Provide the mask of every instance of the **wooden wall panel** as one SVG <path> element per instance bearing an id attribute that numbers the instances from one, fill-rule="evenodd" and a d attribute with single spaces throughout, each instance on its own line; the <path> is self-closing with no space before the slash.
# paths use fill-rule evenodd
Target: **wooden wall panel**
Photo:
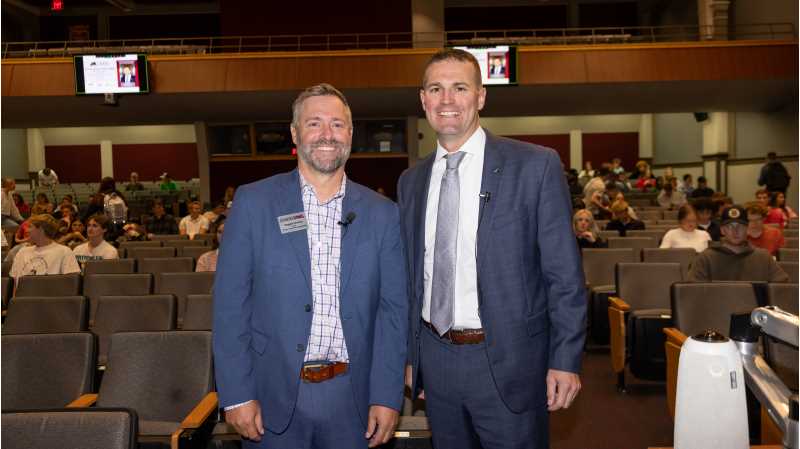
<path id="1" fill-rule="evenodd" d="M 53 170 L 57 173 L 60 182 L 65 183 L 83 182 L 86 183 L 91 182 L 96 183 L 101 180 L 101 164 L 100 145 L 45 145 L 45 165 Z"/>
<path id="2" fill-rule="evenodd" d="M 165 172 L 169 173 L 172 178 L 178 180 L 187 180 L 199 177 L 198 166 L 197 147 L 195 143 L 163 143 L 161 144 L 119 144 L 113 145 L 113 167 L 115 179 L 122 181 L 129 179 L 129 174 L 134 171 L 138 173 L 142 181 L 153 181 L 158 180 L 160 175 Z"/>
<path id="3" fill-rule="evenodd" d="M 591 161 L 594 168 L 599 169 L 602 163 L 609 162 L 614 158 L 620 158 L 623 166 L 626 170 L 631 170 L 635 165 L 638 160 L 639 150 L 638 132 L 625 132 L 623 133 L 584 133 L 582 136 L 582 161 Z"/>
<path id="4" fill-rule="evenodd" d="M 519 52 L 518 57 L 518 78 L 519 84 L 570 84 L 587 82 L 587 64 L 584 52 L 568 51 L 560 52 Z"/>
<path id="5" fill-rule="evenodd" d="M 558 154 L 565 167 L 570 168 L 570 134 L 555 134 L 553 135 L 508 135 L 504 136 L 507 137 L 547 147 L 555 150 Z"/>
<path id="6" fill-rule="evenodd" d="M 3 95 L 13 94 L 29 96 L 75 95 L 73 65 L 71 61 L 67 62 L 58 62 L 42 61 L 38 63 L 15 64 L 11 77 L 9 89 L 4 89 Z"/>

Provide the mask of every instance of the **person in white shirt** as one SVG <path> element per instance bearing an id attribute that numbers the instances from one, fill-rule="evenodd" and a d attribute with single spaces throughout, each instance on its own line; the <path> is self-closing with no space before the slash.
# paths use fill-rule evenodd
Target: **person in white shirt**
<path id="1" fill-rule="evenodd" d="M 195 235 L 208 233 L 209 227 L 209 223 L 208 219 L 201 215 L 202 211 L 202 207 L 199 201 L 194 201 L 189 204 L 189 209 L 190 215 L 183 218 L 179 224 L 179 231 L 181 235 L 188 235 L 190 239 L 194 239 Z"/>
<path id="2" fill-rule="evenodd" d="M 58 231 L 58 223 L 52 216 L 45 214 L 32 216 L 29 220 L 29 240 L 32 245 L 21 249 L 14 259 L 9 275 L 15 279 L 17 285 L 21 276 L 79 273 L 80 268 L 71 250 L 67 247 L 52 241 Z"/>
<path id="3" fill-rule="evenodd" d="M 44 168 L 38 172 L 38 183 L 40 187 L 49 188 L 53 188 L 59 183 L 59 179 L 55 171 L 49 168 Z"/>
<path id="4" fill-rule="evenodd" d="M 20 213 L 12 196 L 16 186 L 14 178 L 2 178 L 2 227 L 10 227 L 17 226 L 24 220 Z"/>
<path id="5" fill-rule="evenodd" d="M 709 233 L 703 230 L 697 229 L 697 218 L 695 210 L 689 205 L 683 205 L 678 212 L 679 228 L 673 229 L 669 231 L 664 235 L 660 248 L 692 248 L 698 253 L 702 252 L 708 247 L 711 237 Z"/>
<path id="6" fill-rule="evenodd" d="M 90 217 L 87 221 L 86 234 L 87 232 L 88 241 L 76 247 L 73 251 L 73 253 L 82 268 L 88 260 L 97 260 L 118 259 L 119 257 L 117 249 L 103 239 L 108 229 L 109 220 L 105 215 L 97 214 Z"/>
<path id="7" fill-rule="evenodd" d="M 657 198 L 658 205 L 663 208 L 671 210 L 682 206 L 687 203 L 686 196 L 677 189 L 677 178 L 671 177 L 666 179 L 662 190 Z"/>

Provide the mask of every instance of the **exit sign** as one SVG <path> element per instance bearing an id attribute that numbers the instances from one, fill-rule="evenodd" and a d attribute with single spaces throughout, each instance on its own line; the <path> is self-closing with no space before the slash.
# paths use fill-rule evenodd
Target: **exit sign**
<path id="1" fill-rule="evenodd" d="M 51 10 L 54 11 L 62 11 L 64 6 L 63 4 L 63 0 L 52 0 L 51 3 Z"/>

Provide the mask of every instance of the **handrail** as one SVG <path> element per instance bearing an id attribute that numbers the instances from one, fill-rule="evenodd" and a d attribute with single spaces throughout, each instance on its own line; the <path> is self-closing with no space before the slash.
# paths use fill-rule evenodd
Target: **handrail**
<path id="1" fill-rule="evenodd" d="M 797 33 L 792 23 L 762 23 L 756 24 L 735 25 L 734 29 L 721 32 L 713 26 L 683 25 L 620 27 L 564 28 L 485 30 L 455 30 L 440 33 L 408 32 L 249 36 L 224 36 L 67 41 L 6 42 L 2 44 L 1 58 L 34 58 L 65 57 L 79 54 L 128 52 L 154 54 L 206 54 L 296 51 L 324 51 L 370 49 L 436 48 L 463 45 L 577 45 L 684 42 L 718 40 L 797 40 Z"/>

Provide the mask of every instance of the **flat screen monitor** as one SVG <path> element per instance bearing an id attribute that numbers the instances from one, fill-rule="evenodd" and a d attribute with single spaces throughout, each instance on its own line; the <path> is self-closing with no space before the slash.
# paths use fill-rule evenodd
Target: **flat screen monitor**
<path id="1" fill-rule="evenodd" d="M 512 46 L 495 46 L 491 47 L 455 47 L 469 52 L 476 58 L 481 68 L 482 78 L 484 85 L 512 85 L 517 84 L 517 68 L 516 47 Z"/>
<path id="2" fill-rule="evenodd" d="M 149 84 L 148 67 L 146 55 L 138 54 L 126 54 L 122 55 L 83 55 L 74 57 L 75 79 L 75 87 L 77 95 L 92 94 L 121 93 L 144 93 L 149 92 Z"/>

